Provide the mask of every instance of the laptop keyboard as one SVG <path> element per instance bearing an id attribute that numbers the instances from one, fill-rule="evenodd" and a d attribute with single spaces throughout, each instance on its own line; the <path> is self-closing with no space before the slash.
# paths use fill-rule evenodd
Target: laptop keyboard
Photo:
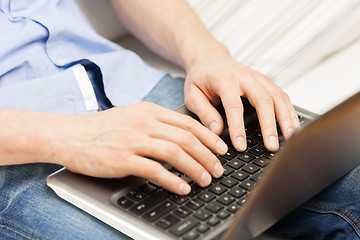
<path id="1" fill-rule="evenodd" d="M 199 186 L 186 176 L 169 165 L 168 170 L 183 179 L 191 185 L 192 190 L 187 196 L 181 196 L 168 192 L 158 185 L 150 181 L 131 191 L 117 200 L 117 207 L 121 208 L 166 232 L 176 238 L 187 240 L 198 239 L 202 238 L 213 229 L 234 217 L 236 213 L 246 201 L 248 194 L 261 178 L 263 172 L 270 163 L 275 153 L 270 152 L 266 150 L 262 140 L 259 123 L 255 120 L 246 125 L 247 143 L 248 149 L 243 152 L 238 152 L 231 146 L 229 137 L 223 140 L 228 144 L 229 148 L 228 152 L 222 156 L 217 156 L 224 167 L 224 175 L 220 178 L 213 178 L 212 182 L 209 186 L 204 188 Z M 284 139 L 279 128 L 278 128 L 280 151 L 284 143 Z M 303 123 L 303 118 L 299 120 Z"/>

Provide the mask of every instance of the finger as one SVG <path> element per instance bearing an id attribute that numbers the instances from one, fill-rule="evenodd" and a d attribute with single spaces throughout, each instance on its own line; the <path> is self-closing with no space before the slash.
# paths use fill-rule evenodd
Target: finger
<path id="1" fill-rule="evenodd" d="M 212 179 L 211 176 L 205 168 L 188 154 L 180 147 L 174 143 L 159 139 L 150 138 L 141 142 L 136 149 L 136 154 L 141 156 L 153 158 L 168 163 L 177 169 L 196 182 L 200 186 L 204 187 L 209 185 Z"/>
<path id="2" fill-rule="evenodd" d="M 274 109 L 273 100 L 269 93 L 262 88 L 259 88 L 255 91 L 248 91 L 248 97 L 249 101 L 256 110 L 261 128 L 262 133 L 265 146 L 268 150 L 273 151 L 277 151 L 279 147 L 277 130 Z"/>
<path id="3" fill-rule="evenodd" d="M 203 124 L 210 130 L 218 135 L 220 135 L 223 130 L 223 121 L 221 116 L 218 112 L 210 102 L 208 98 L 205 96 L 201 90 L 195 87 L 190 90 L 191 91 L 188 95 L 185 100 L 186 105 L 190 111 L 196 114 L 200 119 Z"/>
<path id="4" fill-rule="evenodd" d="M 212 175 L 217 178 L 222 176 L 223 172 L 223 167 L 218 159 L 195 135 L 190 132 L 180 128 L 171 125 L 161 124 L 163 125 L 153 129 L 154 130 L 150 133 L 150 137 L 165 140 L 174 143 L 179 146 L 188 154 L 194 159 L 198 162 Z M 214 134 L 209 131 L 209 135 L 215 135 L 215 138 L 219 138 Z M 157 131 L 158 128 L 161 128 L 161 131 Z M 226 153 L 226 148 L 224 153 Z"/>
<path id="5" fill-rule="evenodd" d="M 243 113 L 244 111 L 242 102 L 239 93 L 236 91 L 228 91 L 224 92 L 221 92 L 221 98 L 225 111 L 229 128 L 230 137 L 232 142 L 234 146 L 237 150 L 242 151 L 246 150 L 246 135 L 244 126 Z"/>
<path id="6" fill-rule="evenodd" d="M 190 132 L 204 144 L 208 148 L 215 153 L 222 155 L 227 152 L 227 146 L 223 140 L 196 120 L 189 116 L 176 113 L 175 111 L 165 110 L 168 112 L 163 112 L 157 115 L 159 121 L 167 124 L 172 125 Z M 219 115 L 215 109 L 215 115 Z M 210 108 L 214 109 L 213 107 Z"/>
<path id="7" fill-rule="evenodd" d="M 294 120 L 293 122 L 293 117 L 290 106 L 291 106 L 289 97 L 288 97 L 286 93 L 280 91 L 272 95 L 274 101 L 274 105 L 276 117 L 282 132 L 285 139 L 289 139 L 290 137 L 293 133 L 295 129 Z"/>
<path id="8" fill-rule="evenodd" d="M 129 171 L 130 174 L 136 176 L 148 179 L 162 186 L 166 189 L 179 195 L 184 195 L 188 194 L 191 190 L 190 185 L 182 179 L 175 175 L 170 172 L 166 169 L 159 163 L 150 159 L 144 157 L 136 156 L 131 157 L 131 166 L 134 166 Z"/>
<path id="9" fill-rule="evenodd" d="M 296 129 L 297 128 L 300 126 L 300 122 L 298 116 L 298 115 L 292 103 L 290 97 L 289 100 L 290 98 L 289 106 L 288 106 L 290 110 L 293 121 L 293 123 Z"/>
<path id="10" fill-rule="evenodd" d="M 283 92 L 281 88 L 273 84 L 272 85 L 267 87 L 267 88 L 272 96 L 275 110 L 276 118 L 278 122 L 282 132 L 285 139 L 289 139 L 293 133 L 295 129 L 295 128 L 299 126 L 298 119 L 296 112 L 292 104 L 291 103 L 289 96 L 284 92 Z"/>

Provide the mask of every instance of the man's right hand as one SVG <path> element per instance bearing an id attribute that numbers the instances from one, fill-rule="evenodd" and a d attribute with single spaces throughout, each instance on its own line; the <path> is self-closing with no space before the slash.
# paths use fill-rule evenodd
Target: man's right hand
<path id="1" fill-rule="evenodd" d="M 78 116 L 68 116 L 57 122 L 56 133 L 52 145 L 56 147 L 55 152 L 61 152 L 53 156 L 53 162 L 64 166 L 71 171 L 91 176 L 113 178 L 133 175 L 149 179 L 161 185 L 165 188 L 180 195 L 190 193 L 190 186 L 182 179 L 168 171 L 158 162 L 152 159 L 168 163 L 191 178 L 200 186 L 208 186 L 211 181 L 211 175 L 217 178 L 223 174 L 223 168 L 215 154 L 224 155 L 227 151 L 227 146 L 217 135 L 192 118 L 147 102 L 144 102 L 124 107 L 118 107 L 94 114 Z"/>

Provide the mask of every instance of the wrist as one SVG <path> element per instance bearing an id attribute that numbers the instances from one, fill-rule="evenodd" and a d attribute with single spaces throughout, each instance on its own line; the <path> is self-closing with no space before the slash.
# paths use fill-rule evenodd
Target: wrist
<path id="1" fill-rule="evenodd" d="M 219 42 L 214 39 L 212 42 L 210 39 L 210 41 L 206 43 L 198 45 L 198 46 L 191 45 L 191 47 L 187 48 L 182 55 L 184 69 L 185 69 L 187 73 L 193 66 L 197 64 L 208 60 L 212 58 L 216 58 L 223 57 L 223 56 L 230 57 L 230 53 L 227 47 L 223 44 Z"/>

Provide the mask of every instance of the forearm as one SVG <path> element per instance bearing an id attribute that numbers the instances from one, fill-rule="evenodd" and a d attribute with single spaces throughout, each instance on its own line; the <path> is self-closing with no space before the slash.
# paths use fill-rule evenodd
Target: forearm
<path id="1" fill-rule="evenodd" d="M 190 5 L 184 0 L 151 0 L 147 1 L 135 0 L 112 0 L 119 17 L 128 29 L 154 51 L 181 66 L 186 70 L 197 58 L 208 56 L 214 51 L 220 51 L 228 54 L 227 48 L 216 40 L 212 36 L 192 9 Z"/>
<path id="2" fill-rule="evenodd" d="M 60 124 L 61 120 L 60 115 L 13 109 L 0 109 L 0 119 L 1 123 L 0 128 L 1 135 L 0 136 L 0 165 L 9 165 L 42 162 L 52 162 L 56 153 L 53 140 L 55 132 L 53 131 L 56 127 L 56 123 Z"/>

